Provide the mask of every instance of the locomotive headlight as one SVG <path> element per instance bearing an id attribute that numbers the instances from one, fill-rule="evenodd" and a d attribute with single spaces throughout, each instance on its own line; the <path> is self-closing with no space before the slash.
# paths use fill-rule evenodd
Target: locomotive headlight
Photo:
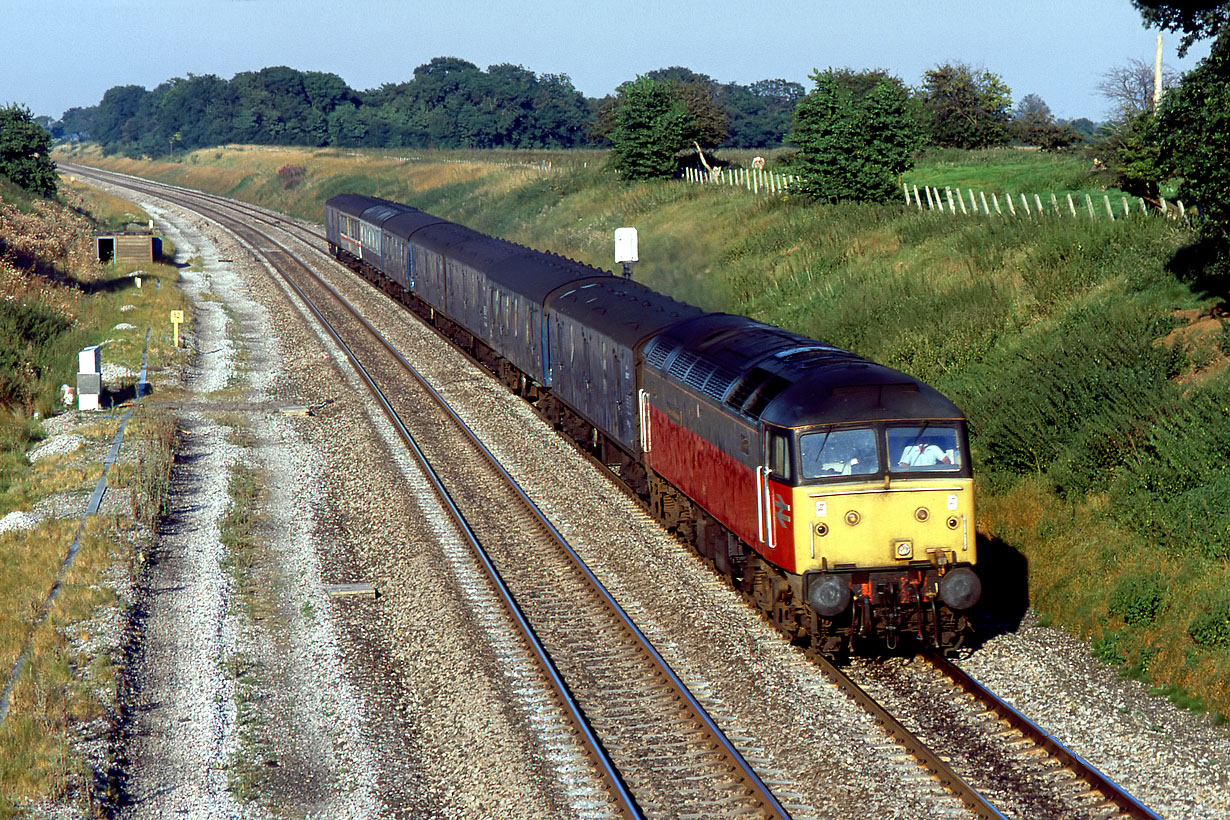
<path id="1" fill-rule="evenodd" d="M 817 536 L 822 537 L 826 536 L 829 530 L 828 525 L 823 522 L 816 522 L 814 529 Z"/>
<path id="2" fill-rule="evenodd" d="M 846 523 L 853 527 L 861 521 L 861 516 L 856 510 L 851 510 L 846 514 L 845 519 Z"/>
<path id="3" fill-rule="evenodd" d="M 913 551 L 912 542 L 908 540 L 894 541 L 894 554 L 897 559 L 909 559 L 913 557 Z"/>
<path id="4" fill-rule="evenodd" d="M 960 519 L 956 516 L 951 516 L 947 519 L 946 523 L 949 529 L 954 530 L 958 528 L 960 524 Z"/>
<path id="5" fill-rule="evenodd" d="M 940 596 L 944 603 L 953 609 L 960 610 L 967 609 L 975 604 L 981 596 L 981 584 L 977 575 L 970 568 L 962 567 L 945 573 L 939 584 Z"/>
<path id="6" fill-rule="evenodd" d="M 915 512 L 915 517 L 918 522 L 926 522 L 929 518 L 929 512 L 927 508 L 923 507 L 919 507 Z"/>

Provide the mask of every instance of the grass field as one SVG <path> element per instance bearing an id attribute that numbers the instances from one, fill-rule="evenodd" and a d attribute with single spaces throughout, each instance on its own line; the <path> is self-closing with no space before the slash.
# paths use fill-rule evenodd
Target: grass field
<path id="1" fill-rule="evenodd" d="M 124 453 L 141 450 L 141 460 L 117 464 L 108 476 L 108 488 L 133 496 L 131 514 L 91 517 L 58 596 L 42 621 L 45 603 L 78 528 L 78 517 L 45 516 L 35 528 L 0 533 L 0 677 L 6 678 L 23 648 L 29 646 L 29 659 L 13 691 L 9 713 L 0 728 L 0 816 L 40 816 L 39 801 L 75 806 L 82 816 L 94 816 L 91 797 L 101 785 L 81 746 L 82 737 L 102 739 L 115 711 L 116 657 L 108 647 L 119 604 L 114 585 L 135 559 L 136 523 L 150 524 L 165 494 L 174 426 L 165 415 L 143 411 L 135 415 L 125 438 Z M 76 431 L 86 440 L 82 450 L 29 462 L 27 454 L 44 436 L 38 421 L 57 408 L 60 383 L 75 384 L 78 351 L 87 345 L 102 344 L 103 361 L 139 370 L 147 327 L 152 329 L 148 363 L 153 370 L 177 367 L 182 356 L 171 349 L 167 310 L 185 307 L 174 265 L 145 266 L 147 286 L 137 290 L 127 267 L 101 267 L 92 262 L 94 229 L 110 230 L 128 219 L 146 219 L 130 204 L 71 184 L 63 193 L 70 207 L 30 202 L 14 190 L 0 190 L 0 245 L 6 247 L 0 346 L 17 359 L 1 358 L 0 376 L 9 398 L 0 412 L 0 517 L 14 511 L 30 511 L 40 502 L 63 513 L 69 507 L 68 495 L 92 492 L 102 470 L 102 456 L 117 430 L 118 414 L 104 411 Z M 92 211 L 100 215 L 93 222 L 80 214 Z M 160 276 L 164 287 L 151 286 Z"/>
<path id="2" fill-rule="evenodd" d="M 962 218 L 890 205 L 816 205 L 726 188 L 667 182 L 620 184 L 590 155 L 516 161 L 516 154 L 417 155 L 233 148 L 191 154 L 174 162 L 145 163 L 80 153 L 78 159 L 243 198 L 319 221 L 324 199 L 343 190 L 394 198 L 481 230 L 611 269 L 613 228 L 634 224 L 641 235 L 636 279 L 703 307 L 749 315 L 835 343 L 923 378 L 953 397 L 970 416 L 986 552 L 1006 552 L 1005 565 L 1027 566 L 1029 597 L 1044 618 L 1090 640 L 1094 653 L 1186 704 L 1230 711 L 1230 405 L 1230 332 L 1224 319 L 1226 286 L 1205 275 L 1186 223 L 1152 215 L 1115 220 Z M 906 182 L 1014 192 L 1102 192 L 1079 157 L 1008 151 L 925 155 Z M 301 166 L 292 185 L 278 175 L 286 166 Z"/>

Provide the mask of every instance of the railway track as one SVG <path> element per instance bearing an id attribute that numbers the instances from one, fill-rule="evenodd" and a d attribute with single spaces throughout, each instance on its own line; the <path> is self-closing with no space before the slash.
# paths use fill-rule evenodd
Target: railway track
<path id="1" fill-rule="evenodd" d="M 671 712 L 679 692 L 636 690 L 627 681 L 674 675 L 653 670 L 653 648 L 626 649 L 622 643 L 635 628 L 611 600 L 586 604 L 583 617 L 575 617 L 591 583 L 582 562 L 568 547 L 550 546 L 552 527 L 537 513 L 533 539 L 525 527 L 509 526 L 525 519 L 527 498 L 492 503 L 501 470 L 486 448 L 438 441 L 439 418 L 415 421 L 408 433 L 426 443 L 425 459 L 455 463 L 457 505 L 463 519 L 474 518 L 474 540 L 492 545 L 494 575 L 507 578 L 529 622 L 539 624 L 564 685 L 560 698 L 575 690 L 581 713 L 598 721 L 593 755 L 607 749 L 619 763 L 606 777 L 611 784 L 626 782 L 631 798 L 626 811 L 660 817 L 680 811 L 678 797 L 701 801 L 707 789 L 709 803 L 683 803 L 705 815 L 786 816 L 766 786 L 732 773 L 739 768 L 734 744 L 713 734 L 688 740 L 681 727 L 705 720 L 703 707 L 676 713 L 663 724 L 648 724 L 646 715 Z M 932 659 L 933 679 L 928 685 L 914 684 L 914 691 L 932 691 L 931 702 L 943 705 L 925 720 L 898 700 L 893 711 L 910 711 L 911 720 L 897 720 L 879 700 L 893 701 L 882 678 L 869 681 L 874 697 L 822 657 L 815 659 L 827 676 L 865 709 L 929 772 L 979 817 L 1158 817 L 1058 742 L 943 659 Z M 203 194 L 196 194 L 130 178 L 120 178 L 162 198 L 200 196 L 195 210 L 233 209 L 249 218 L 292 233 L 322 251 L 324 238 L 304 226 L 258 208 Z M 421 389 L 383 366 L 379 377 L 385 392 L 400 397 L 387 412 L 416 419 Z M 366 361 L 387 360 L 391 347 L 356 342 L 357 356 Z M 259 231 L 253 245 L 275 255 L 290 252 Z M 959 692 L 966 702 L 983 704 L 955 721 L 951 705 Z M 987 737 L 1003 746 L 991 759 L 986 756 Z M 356 314 L 336 318 L 339 324 L 360 322 Z M 71 168 L 82 177 L 98 173 L 90 169 Z M 359 340 L 366 331 L 355 330 L 345 335 Z M 755 764 L 763 770 L 769 761 L 760 758 Z M 654 727 L 679 726 L 668 733 Z M 333 300 L 322 291 L 319 301 Z"/>
<path id="2" fill-rule="evenodd" d="M 996 806 L 997 816 L 1026 819 L 1041 817 L 1148 820 L 1162 819 L 1088 762 L 943 656 L 931 654 L 911 659 L 895 659 L 841 671 L 822 658 L 817 659 L 828 675 L 868 709 L 880 712 L 886 728 L 929 768 L 959 791 L 974 790 Z"/>
<path id="3" fill-rule="evenodd" d="M 375 397 L 428 472 L 444 507 L 452 514 L 496 588 L 567 713 L 570 728 L 584 739 L 589 758 L 611 796 L 608 808 L 612 816 L 790 817 L 741 751 L 725 735 L 562 536 L 444 400 L 359 313 L 278 240 L 186 192 L 146 191 L 204 214 L 245 240 L 296 290 L 348 356 Z M 449 426 L 458 432 L 441 434 Z"/>

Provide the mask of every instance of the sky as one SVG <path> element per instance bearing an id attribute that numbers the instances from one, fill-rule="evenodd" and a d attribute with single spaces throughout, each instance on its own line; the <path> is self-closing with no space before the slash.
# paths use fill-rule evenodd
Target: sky
<path id="1" fill-rule="evenodd" d="M 726 83 L 782 78 L 811 87 L 810 74 L 826 68 L 885 69 L 913 87 L 921 83 L 924 71 L 946 62 L 960 62 L 1001 75 L 1016 102 L 1027 94 L 1039 94 L 1058 118 L 1106 120 L 1113 107 L 1096 89 L 1105 72 L 1134 58 L 1152 63 L 1157 31 L 1145 29 L 1130 0 L 915 0 L 908 2 L 805 0 L 716 0 L 667 3 L 644 0 L 446 0 L 4 0 L 0 6 L 0 105 L 18 103 L 57 120 L 67 108 L 95 106 L 109 87 L 134 84 L 150 89 L 170 78 L 212 74 L 228 80 L 237 73 L 276 65 L 338 74 L 356 91 L 411 79 L 415 68 L 439 56 L 460 57 L 480 67 L 509 62 L 540 74 L 566 74 L 585 96 L 602 97 L 643 72 L 679 65 Z M 1164 34 L 1165 67 L 1185 72 L 1208 53 L 1208 43 L 1195 45 L 1184 60 L 1176 58 L 1177 34 Z"/>

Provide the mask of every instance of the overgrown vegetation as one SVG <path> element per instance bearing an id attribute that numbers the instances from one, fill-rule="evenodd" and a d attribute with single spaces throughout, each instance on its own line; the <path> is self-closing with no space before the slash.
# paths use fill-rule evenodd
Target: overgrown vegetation
<path id="1" fill-rule="evenodd" d="M 638 226 L 642 258 L 634 275 L 652 286 L 707 308 L 742 313 L 836 343 L 924 378 L 958 400 L 971 418 L 984 536 L 1025 558 L 1032 601 L 1044 619 L 1091 639 L 1096 652 L 1183 703 L 1230 710 L 1230 643 L 1227 552 L 1230 445 L 1230 393 L 1225 292 L 1203 276 L 1195 231 L 1177 220 L 1135 215 L 1119 220 L 962 218 L 907 209 L 895 203 L 814 205 L 724 188 L 661 181 L 620 185 L 596 164 L 557 162 L 551 172 L 504 165 L 508 155 L 441 162 L 337 156 L 330 152 L 225 150 L 158 165 L 109 160 L 114 168 L 250 199 L 317 220 L 325 197 L 350 189 L 401 200 L 476 228 L 608 268 L 613 228 Z M 1010 151 L 926 153 L 912 175 L 944 175 L 938 184 L 1060 191 L 1089 184 L 1078 160 Z M 305 167 L 303 180 L 286 190 L 276 174 L 287 163 Z"/>
<path id="2" fill-rule="evenodd" d="M 75 431 L 88 442 L 85 449 L 32 462 L 26 456 L 46 434 L 40 420 L 58 409 L 60 383 L 73 384 L 79 348 L 102 343 L 104 360 L 137 371 L 145 344 L 143 331 L 173 307 L 183 307 L 183 296 L 173 287 L 136 289 L 125 267 L 102 267 L 93 262 L 92 231 L 99 222 L 83 216 L 103 202 L 116 209 L 115 201 L 76 185 L 61 186 L 62 203 L 38 198 L 12 185 L 0 184 L 0 439 L 0 517 L 15 511 L 28 513 L 42 501 L 38 525 L 0 535 L 0 676 L 6 677 L 24 646 L 29 655 L 0 732 L 0 817 L 36 815 L 52 804 L 93 817 L 107 762 L 81 747 L 82 736 L 105 737 L 115 713 L 117 678 L 113 663 L 113 620 L 103 615 L 121 604 L 113 590 L 115 579 L 132 571 L 141 530 L 135 525 L 154 521 L 165 501 L 176 426 L 165 414 L 138 414 L 129 426 L 121 459 L 109 475 L 108 487 L 132 498 L 131 513 L 90 517 L 54 605 L 42 621 L 46 598 L 57 578 L 78 526 L 78 517 L 64 514 L 78 504 L 68 499 L 91 492 L 102 470 L 101 458 L 90 455 L 110 444 L 119 423 L 115 415 L 103 414 Z M 175 365 L 168 331 L 152 333 L 149 360 L 152 368 Z M 177 274 L 172 266 L 157 266 L 149 272 L 173 285 Z M 131 396 L 131 383 L 106 396 L 108 402 Z M 135 451 L 141 455 L 131 463 L 122 458 Z"/>

